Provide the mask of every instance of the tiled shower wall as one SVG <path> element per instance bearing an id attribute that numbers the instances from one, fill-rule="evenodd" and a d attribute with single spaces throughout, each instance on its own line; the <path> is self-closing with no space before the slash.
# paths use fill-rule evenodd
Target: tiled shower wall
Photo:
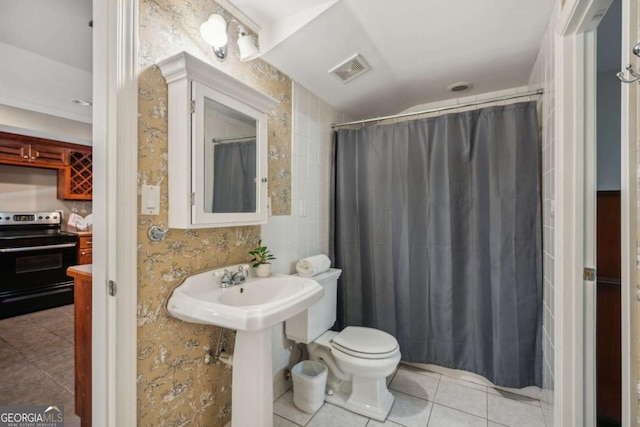
<path id="1" fill-rule="evenodd" d="M 268 218 L 268 223 L 262 226 L 262 238 L 278 258 L 271 264 L 274 271 L 285 273 L 295 272 L 295 264 L 300 258 L 320 253 L 328 254 L 329 246 L 329 206 L 332 134 L 331 124 L 344 120 L 342 115 L 336 110 L 299 84 L 293 82 L 292 129 L 291 184 L 292 188 L 291 207 L 291 215 L 276 216 Z"/>
<path id="2" fill-rule="evenodd" d="M 262 226 L 261 233 L 263 241 L 278 258 L 272 263 L 272 270 L 282 273 L 295 273 L 295 264 L 300 258 L 320 253 L 329 254 L 329 209 L 332 133 L 331 124 L 345 121 L 344 116 L 299 84 L 294 82 L 292 94 L 293 98 L 292 113 L 292 174 L 291 178 L 292 192 L 291 215 L 277 216 L 270 217 L 267 224 Z M 278 396 L 289 387 L 290 381 L 285 381 L 282 371 L 296 362 L 299 356 L 297 352 L 291 352 L 293 343 L 287 340 L 284 334 L 283 323 L 272 327 L 272 364 L 274 379 L 274 397 Z"/>
<path id="3" fill-rule="evenodd" d="M 529 87 L 534 88 L 543 88 L 544 92 L 538 103 L 538 113 L 542 154 L 543 244 L 543 276 L 544 280 L 543 329 L 543 392 L 542 401 L 545 418 L 548 426 L 553 426 L 553 395 L 555 379 L 554 362 L 555 351 L 554 330 L 555 319 L 554 314 L 554 296 L 556 284 L 554 280 L 554 239 L 555 229 L 553 208 L 555 195 L 554 188 L 554 179 L 555 167 L 554 148 L 556 141 L 554 123 L 555 105 L 554 64 L 555 46 L 554 42 L 557 17 L 557 7 L 553 12 L 540 47 L 538 55 L 530 76 Z"/>

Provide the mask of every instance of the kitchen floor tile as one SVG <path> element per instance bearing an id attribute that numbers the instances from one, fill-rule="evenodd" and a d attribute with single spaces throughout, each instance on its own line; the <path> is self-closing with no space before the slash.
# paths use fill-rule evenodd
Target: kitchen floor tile
<path id="1" fill-rule="evenodd" d="M 47 357 L 40 358 L 33 361 L 42 370 L 59 384 L 66 388 L 69 392 L 73 393 L 75 385 L 74 376 L 74 349 L 70 348 L 54 353 Z"/>
<path id="2" fill-rule="evenodd" d="M 0 368 L 7 368 L 24 363 L 25 357 L 12 346 L 5 341 L 0 338 Z"/>
<path id="3" fill-rule="evenodd" d="M 68 341 L 39 326 L 33 324 L 26 326 L 19 326 L 10 331 L 3 331 L 0 336 L 28 359 L 33 359 L 41 357 L 49 352 L 53 352 L 67 348 L 72 347 L 72 344 Z"/>
<path id="4" fill-rule="evenodd" d="M 0 320 L 0 395 L 0 405 L 32 404 L 37 405 L 59 405 L 64 407 L 65 427 L 80 427 L 80 419 L 75 413 L 74 385 L 73 312 L 73 305 L 72 305 Z"/>

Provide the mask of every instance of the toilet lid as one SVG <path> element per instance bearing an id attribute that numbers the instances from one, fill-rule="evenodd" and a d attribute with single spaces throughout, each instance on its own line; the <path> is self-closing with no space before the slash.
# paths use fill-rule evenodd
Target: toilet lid
<path id="1" fill-rule="evenodd" d="M 332 339 L 332 344 L 336 349 L 355 356 L 359 356 L 374 355 L 380 357 L 385 357 L 394 353 L 398 350 L 398 344 L 395 338 L 391 335 L 385 332 L 376 329 L 351 326 L 346 328 Z"/>

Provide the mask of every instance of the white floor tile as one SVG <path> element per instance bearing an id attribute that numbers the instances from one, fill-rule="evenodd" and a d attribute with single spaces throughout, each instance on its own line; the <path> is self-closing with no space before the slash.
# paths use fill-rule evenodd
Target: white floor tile
<path id="1" fill-rule="evenodd" d="M 274 402 L 273 407 L 273 412 L 279 416 L 303 426 L 312 418 L 313 414 L 309 414 L 298 409 L 293 402 L 293 391 L 289 390 Z"/>
<path id="2" fill-rule="evenodd" d="M 326 404 L 315 414 L 308 414 L 297 409 L 293 402 L 293 391 L 289 390 L 274 402 L 274 427 L 415 427 L 454 427 L 458 426 L 465 427 L 545 427 L 540 401 L 456 378 L 451 378 L 435 373 L 419 370 L 401 365 L 389 386 L 396 399 L 387 420 L 383 422 L 372 420 L 331 404 Z"/>
<path id="3" fill-rule="evenodd" d="M 423 399 L 433 401 L 438 386 L 439 376 L 440 375 L 428 373 L 420 373 L 404 368 L 399 368 L 389 387 L 391 389 Z"/>
<path id="4" fill-rule="evenodd" d="M 488 387 L 487 390 L 488 393 L 493 395 L 500 396 L 523 403 L 525 403 L 537 406 L 541 406 L 540 402 L 539 400 L 516 394 L 502 390 L 491 387 Z"/>
<path id="5" fill-rule="evenodd" d="M 395 400 L 387 419 L 407 427 L 423 427 L 427 425 L 432 407 L 432 403 L 412 396 L 397 392 L 393 392 Z"/>
<path id="6" fill-rule="evenodd" d="M 342 408 L 331 404 L 325 403 L 316 413 L 306 427 L 365 427 L 369 420 L 366 417 L 353 413 Z"/>
<path id="7" fill-rule="evenodd" d="M 445 381 L 458 384 L 461 385 L 474 389 L 485 392 L 487 392 L 487 386 L 475 382 L 464 380 L 464 379 L 448 377 L 449 376 L 442 375 L 440 378 L 441 381 Z"/>
<path id="8" fill-rule="evenodd" d="M 483 418 L 487 417 L 487 392 L 474 389 L 452 382 L 440 380 L 435 398 L 436 403 L 469 413 Z"/>
<path id="9" fill-rule="evenodd" d="M 437 404 L 434 404 L 429 421 L 428 427 L 485 427 L 487 422 L 486 418 L 477 417 L 461 411 Z"/>
<path id="10" fill-rule="evenodd" d="M 370 419 L 366 427 L 403 427 L 401 425 L 387 419 L 385 422 L 381 422 L 376 420 Z"/>
<path id="11" fill-rule="evenodd" d="M 541 408 L 537 406 L 526 403 L 519 402 L 514 400 L 491 394 L 488 394 L 488 419 L 511 427 L 545 427 L 545 423 Z"/>
<path id="12" fill-rule="evenodd" d="M 274 414 L 273 417 L 273 427 L 300 427 L 299 425 L 279 416 Z"/>

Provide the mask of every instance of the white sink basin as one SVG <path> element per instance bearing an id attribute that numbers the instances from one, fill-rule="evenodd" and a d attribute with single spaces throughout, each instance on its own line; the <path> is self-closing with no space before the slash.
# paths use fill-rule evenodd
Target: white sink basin
<path id="1" fill-rule="evenodd" d="M 174 291 L 166 306 L 172 316 L 187 322 L 209 324 L 236 330 L 253 331 L 269 327 L 296 315 L 321 298 L 324 293 L 323 288 L 315 281 L 301 277 L 285 275 L 273 275 L 267 278 L 248 277 L 244 283 L 225 288 L 220 287 L 220 278 L 224 269 L 218 269 L 193 275 L 184 280 Z M 237 272 L 237 266 L 226 267 L 231 272 Z"/>

